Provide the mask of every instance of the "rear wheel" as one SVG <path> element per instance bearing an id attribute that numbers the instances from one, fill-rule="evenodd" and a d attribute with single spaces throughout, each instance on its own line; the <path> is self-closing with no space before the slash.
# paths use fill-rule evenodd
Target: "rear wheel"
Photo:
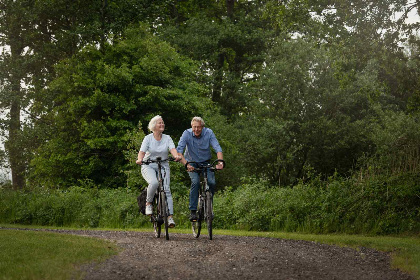
<path id="1" fill-rule="evenodd" d="M 168 227 L 169 229 L 168 218 L 168 210 L 166 194 L 163 192 L 161 192 L 161 201 L 162 209 L 161 216 L 163 216 L 165 229 L 165 234 L 166 240 L 169 240 L 169 234 Z"/>
<path id="2" fill-rule="evenodd" d="M 208 232 L 210 240 L 212 240 L 212 229 L 213 213 L 212 196 L 211 192 L 207 191 L 206 194 L 206 220 Z"/>
<path id="3" fill-rule="evenodd" d="M 198 218 L 196 222 L 192 222 L 192 224 L 193 236 L 197 238 L 199 237 L 201 232 L 202 222 L 204 217 L 203 206 L 203 198 L 201 197 L 200 196 L 198 204 L 198 208 L 197 212 Z"/>

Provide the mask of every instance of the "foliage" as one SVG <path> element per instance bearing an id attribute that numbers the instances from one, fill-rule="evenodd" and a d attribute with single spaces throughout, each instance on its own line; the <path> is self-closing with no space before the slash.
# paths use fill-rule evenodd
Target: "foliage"
<path id="1" fill-rule="evenodd" d="M 365 173 L 364 176 L 370 176 L 383 175 L 392 177 L 400 174 L 420 172 L 420 122 L 418 116 L 409 115 L 399 112 L 386 111 L 382 113 L 380 120 L 372 128 L 372 138 L 376 148 L 375 154 L 371 157 L 366 159 L 361 158 L 362 169 Z"/>
<path id="2" fill-rule="evenodd" d="M 353 234 L 392 234 L 408 232 L 415 233 L 419 231 L 420 211 L 418 194 L 420 190 L 418 184 L 419 174 L 407 174 L 403 176 L 397 176 L 389 179 L 378 178 L 361 182 L 350 179 L 332 177 L 327 181 L 323 181 L 316 177 L 306 184 L 300 183 L 292 189 L 275 187 L 268 188 L 264 181 L 256 181 L 243 185 L 232 192 L 230 188 L 218 194 L 219 200 L 215 205 L 215 213 L 220 213 L 220 219 L 215 219 L 215 227 L 263 231 L 289 231 L 320 233 L 332 233 L 337 232 Z M 228 215 L 228 219 L 223 215 Z"/>
<path id="3" fill-rule="evenodd" d="M 368 138 L 371 120 L 376 118 L 374 103 L 369 96 L 382 91 L 382 85 L 378 80 L 375 63 L 368 64 L 364 70 L 352 75 L 342 72 L 340 58 L 332 59 L 332 55 L 328 49 L 317 46 L 314 42 L 301 39 L 291 40 L 287 37 L 279 37 L 276 45 L 269 54 L 269 59 L 260 79 L 248 87 L 247 92 L 254 97 L 253 107 L 248 114 L 243 116 L 236 124 L 247 128 L 241 132 L 240 142 L 245 149 L 243 163 L 259 177 L 269 179 L 273 184 L 286 185 L 294 184 L 305 176 L 305 169 L 310 168 L 326 177 L 331 175 L 336 171 L 343 175 L 348 174 L 359 157 L 364 153 L 370 152 L 372 140 Z M 254 168 L 255 162 L 260 163 Z M 352 79 L 351 83 L 345 79 Z"/>
<path id="4" fill-rule="evenodd" d="M 136 204 L 136 192 L 131 190 L 118 189 L 112 190 L 100 190 L 96 188 L 91 189 L 80 187 L 74 187 L 67 190 L 50 190 L 46 189 L 29 192 L 22 192 L 2 191 L 2 200 L 8 203 L 1 209 L 1 215 L 3 219 L 7 219 L 11 223 L 64 226 L 85 227 L 96 227 L 100 226 L 107 227 L 122 228 L 135 225 L 138 214 L 138 208 Z"/>
<path id="5" fill-rule="evenodd" d="M 322 233 L 368 234 L 379 235 L 410 233 L 418 233 L 420 224 L 419 173 L 407 173 L 388 178 L 380 177 L 365 179 L 332 177 L 325 181 L 321 180 L 319 176 L 312 176 L 307 183 L 301 182 L 293 188 L 272 187 L 264 180 L 253 179 L 243 180 L 242 185 L 234 189 L 230 187 L 217 192 L 214 199 L 215 213 L 214 228 L 223 229 L 238 229 L 260 231 L 276 231 Z M 17 191 L 6 189 L 0 189 L 0 223 L 8 223 L 76 227 L 127 228 L 150 227 L 150 221 L 147 216 L 139 214 L 136 198 L 140 191 L 132 188 L 98 189 L 88 182 L 83 186 L 62 190 L 38 189 L 31 192 Z M 174 200 L 174 212 L 178 228 L 190 228 L 188 204 L 189 188 L 176 183 L 171 187 Z"/>
<path id="6" fill-rule="evenodd" d="M 124 154 L 133 132 L 138 130 L 139 120 L 143 125 L 143 132 L 150 118 L 161 113 L 167 125 L 166 133 L 176 138 L 188 124 L 191 117 L 200 111 L 208 102 L 196 96 L 203 88 L 195 82 L 195 64 L 190 60 L 179 55 L 168 45 L 147 32 L 144 28 L 137 27 L 128 30 L 124 38 L 113 45 L 108 45 L 104 53 L 93 47 L 86 48 L 70 60 L 64 62 L 58 66 L 58 75 L 46 91 L 46 95 L 55 96 L 53 105 L 49 113 L 43 116 L 49 132 L 44 142 L 37 151 L 31 164 L 31 180 L 33 184 L 55 187 L 72 185 L 80 179 L 89 179 L 103 186 L 122 186 L 126 184 L 126 161 Z"/>
<path id="7" fill-rule="evenodd" d="M 14 189 L 28 185 L 27 192 L 62 190 L 79 184 L 87 191 L 126 187 L 132 190 L 146 187 L 139 168 L 134 161 L 151 116 L 159 114 L 165 119 L 167 133 L 176 141 L 195 115 L 203 116 L 208 126 L 214 130 L 222 146 L 227 166 L 218 176 L 218 191 L 226 196 L 214 201 L 220 209 L 220 224 L 262 230 L 267 228 L 321 232 L 335 231 L 381 233 L 419 230 L 411 225 L 417 218 L 400 214 L 405 210 L 417 213 L 412 206 L 418 196 L 419 150 L 420 66 L 418 53 L 420 39 L 410 34 L 420 24 L 404 24 L 408 10 L 419 9 L 419 4 L 403 0 L 381 1 L 246 1 L 156 1 L 144 0 L 75 2 L 66 0 L 34 1 L 0 0 L 0 43 L 2 47 L 0 57 L 0 137 L 6 140 L 5 151 L 0 154 L 1 166 L 11 165 Z M 74 207 L 88 207 L 78 223 L 84 226 L 99 226 L 102 217 L 109 215 L 102 223 L 123 225 L 132 223 L 134 208 L 123 197 L 103 194 L 99 198 Z M 67 223 L 61 204 L 64 197 L 43 199 L 37 215 L 28 210 L 17 210 L 17 222 L 57 224 Z M 187 224 L 188 176 L 180 164 L 172 164 L 173 186 L 179 200 L 180 225 Z M 115 217 L 100 209 L 115 198 L 125 213 Z M 10 187 L 6 181 L 1 187 L 5 190 Z M 382 225 L 372 215 L 380 216 Z M 31 204 L 22 198 L 23 205 Z M 394 16 L 402 13 L 397 21 Z"/>

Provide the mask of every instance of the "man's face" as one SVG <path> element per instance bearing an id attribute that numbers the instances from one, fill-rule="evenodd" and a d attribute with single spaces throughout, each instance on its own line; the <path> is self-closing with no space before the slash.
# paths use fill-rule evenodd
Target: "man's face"
<path id="1" fill-rule="evenodd" d="M 195 136 L 198 137 L 200 136 L 202 131 L 203 127 L 200 122 L 196 121 L 192 122 L 192 130 Z"/>

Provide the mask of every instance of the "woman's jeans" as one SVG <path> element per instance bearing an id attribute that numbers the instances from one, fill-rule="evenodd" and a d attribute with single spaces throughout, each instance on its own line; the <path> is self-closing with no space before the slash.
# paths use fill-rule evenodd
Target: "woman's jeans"
<path id="1" fill-rule="evenodd" d="M 200 176 L 202 172 L 201 173 L 193 172 L 188 172 L 191 179 L 191 186 L 189 200 L 189 209 L 192 210 L 197 210 L 198 201 L 198 197 L 200 185 Z M 213 195 L 214 193 L 216 184 L 215 177 L 215 172 L 208 170 L 207 169 L 207 173 L 208 185 L 210 190 Z"/>

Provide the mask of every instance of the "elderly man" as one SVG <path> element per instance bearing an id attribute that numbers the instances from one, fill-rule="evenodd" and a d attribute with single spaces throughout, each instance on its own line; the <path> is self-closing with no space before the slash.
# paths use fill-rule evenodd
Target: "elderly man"
<path id="1" fill-rule="evenodd" d="M 204 120 L 200 117 L 194 117 L 191 122 L 191 128 L 184 131 L 178 144 L 177 151 L 181 156 L 185 148 L 184 157 L 181 162 L 185 165 L 187 162 L 209 163 L 211 159 L 211 146 L 217 154 L 217 159 L 223 160 L 223 155 L 222 150 L 216 137 L 212 130 L 210 128 L 206 128 Z M 191 185 L 189 201 L 189 208 L 191 212 L 190 221 L 197 221 L 197 213 L 196 213 L 198 201 L 198 195 L 200 184 L 200 174 L 193 172 L 194 168 L 193 164 L 188 164 L 187 168 L 191 179 Z M 216 182 L 214 172 L 208 171 L 208 184 L 211 192 L 214 194 Z M 216 167 L 218 169 L 223 169 L 223 165 L 220 161 Z"/>

